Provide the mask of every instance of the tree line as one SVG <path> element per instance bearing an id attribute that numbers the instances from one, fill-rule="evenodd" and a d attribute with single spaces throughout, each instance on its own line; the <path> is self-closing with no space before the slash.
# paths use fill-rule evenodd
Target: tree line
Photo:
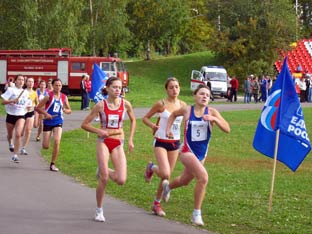
<path id="1" fill-rule="evenodd" d="M 312 3 L 308 0 L 261 0 L 161 0 L 21 0 L 17 1 L 7 0 L 0 0 L 0 49 L 40 49 L 64 47 L 72 48 L 75 55 L 104 55 L 118 53 L 120 57 L 143 57 L 149 59 L 156 55 L 171 55 L 191 53 L 200 51 L 209 50 L 216 52 L 223 64 L 217 64 L 226 66 L 232 74 L 261 74 L 273 72 L 273 64 L 278 56 L 277 49 L 287 49 L 291 43 L 303 37 L 307 38 L 311 35 Z"/>

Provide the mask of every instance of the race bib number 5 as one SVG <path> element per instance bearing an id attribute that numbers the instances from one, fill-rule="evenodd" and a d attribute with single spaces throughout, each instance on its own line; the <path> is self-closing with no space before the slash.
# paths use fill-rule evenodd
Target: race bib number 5
<path id="1" fill-rule="evenodd" d="M 191 135 L 192 139 L 192 141 L 202 141 L 207 139 L 207 123 L 203 122 L 200 122 L 196 121 L 191 123 L 192 127 Z"/>

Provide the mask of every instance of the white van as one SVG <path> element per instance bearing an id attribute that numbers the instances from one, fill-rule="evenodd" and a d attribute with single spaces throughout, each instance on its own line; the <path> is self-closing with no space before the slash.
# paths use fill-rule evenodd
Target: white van
<path id="1" fill-rule="evenodd" d="M 203 66 L 200 71 L 194 70 L 192 71 L 191 80 L 191 90 L 194 91 L 200 83 L 201 84 L 205 84 L 209 86 L 209 81 L 210 83 L 211 89 L 213 96 L 218 96 L 225 97 L 227 96 L 228 86 L 228 77 L 227 72 L 225 68 L 221 66 Z"/>

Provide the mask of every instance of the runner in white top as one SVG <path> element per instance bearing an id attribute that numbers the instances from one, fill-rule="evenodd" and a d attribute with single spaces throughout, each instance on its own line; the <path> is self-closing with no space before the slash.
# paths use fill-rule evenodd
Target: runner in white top
<path id="1" fill-rule="evenodd" d="M 17 155 L 19 151 L 20 142 L 23 129 L 25 122 L 25 115 L 27 112 L 27 107 L 30 103 L 29 102 L 29 95 L 28 91 L 23 89 L 23 84 L 24 86 L 25 80 L 22 75 L 18 75 L 15 79 L 15 87 L 8 87 L 5 93 L 1 95 L 2 99 L 2 105 L 5 105 L 5 107 L 7 114 L 6 118 L 7 138 L 9 145 L 9 150 L 14 153 L 13 158 L 12 156 L 12 161 L 18 163 L 19 159 Z M 13 132 L 15 132 L 14 145 L 12 141 L 13 136 Z"/>
<path id="2" fill-rule="evenodd" d="M 152 162 L 149 162 L 146 167 L 146 170 L 144 175 L 146 182 L 150 182 L 154 173 L 160 178 L 159 186 L 152 207 L 152 211 L 159 216 L 165 216 L 165 212 L 161 209 L 160 203 L 162 195 L 162 181 L 170 179 L 171 174 L 175 166 L 179 154 L 180 140 L 180 126 L 183 118 L 181 117 L 176 118 L 171 129 L 174 136 L 172 139 L 166 138 L 166 128 L 169 116 L 174 111 L 187 105 L 184 102 L 179 100 L 178 97 L 180 90 L 179 81 L 175 78 L 171 77 L 166 81 L 165 86 L 167 93 L 167 98 L 157 101 L 143 118 L 143 122 L 153 130 L 154 136 L 154 152 L 158 165 L 156 165 Z M 159 116 L 156 124 L 151 121 L 151 118 L 156 114 Z"/>

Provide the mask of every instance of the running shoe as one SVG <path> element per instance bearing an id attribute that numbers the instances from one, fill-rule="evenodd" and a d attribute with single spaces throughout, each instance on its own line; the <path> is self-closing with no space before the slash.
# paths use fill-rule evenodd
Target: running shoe
<path id="1" fill-rule="evenodd" d="M 40 141 L 40 137 L 38 135 L 36 138 L 37 143 L 38 142 Z"/>
<path id="2" fill-rule="evenodd" d="M 151 169 L 154 164 L 152 163 L 154 162 L 149 162 L 146 167 L 146 169 L 144 175 L 145 181 L 148 183 L 150 183 L 154 172 L 151 170 L 153 169 Z"/>
<path id="3" fill-rule="evenodd" d="M 20 154 L 23 155 L 28 155 L 28 154 L 25 148 L 23 148 L 20 150 Z"/>
<path id="4" fill-rule="evenodd" d="M 95 215 L 95 221 L 100 222 L 105 222 L 105 218 L 103 214 L 103 210 L 100 211 L 96 210 Z"/>
<path id="5" fill-rule="evenodd" d="M 13 162 L 17 163 L 21 162 L 20 161 L 17 155 L 13 155 L 11 159 Z"/>
<path id="6" fill-rule="evenodd" d="M 155 215 L 162 217 L 166 215 L 164 211 L 163 211 L 159 202 L 154 202 L 152 206 L 152 211 L 153 211 Z"/>
<path id="7" fill-rule="evenodd" d="M 50 165 L 50 171 L 57 172 L 60 170 L 54 165 L 56 164 L 52 163 Z"/>
<path id="8" fill-rule="evenodd" d="M 170 197 L 170 194 L 169 181 L 165 179 L 164 181 L 163 179 L 162 186 L 163 188 L 162 197 L 165 202 L 168 202 Z"/>
<path id="9" fill-rule="evenodd" d="M 195 225 L 200 226 L 204 226 L 204 221 L 203 223 L 202 217 L 201 215 L 197 215 L 193 214 L 192 217 L 191 222 Z"/>
<path id="10" fill-rule="evenodd" d="M 9 150 L 10 152 L 14 152 L 14 145 L 13 144 L 9 144 Z"/>

